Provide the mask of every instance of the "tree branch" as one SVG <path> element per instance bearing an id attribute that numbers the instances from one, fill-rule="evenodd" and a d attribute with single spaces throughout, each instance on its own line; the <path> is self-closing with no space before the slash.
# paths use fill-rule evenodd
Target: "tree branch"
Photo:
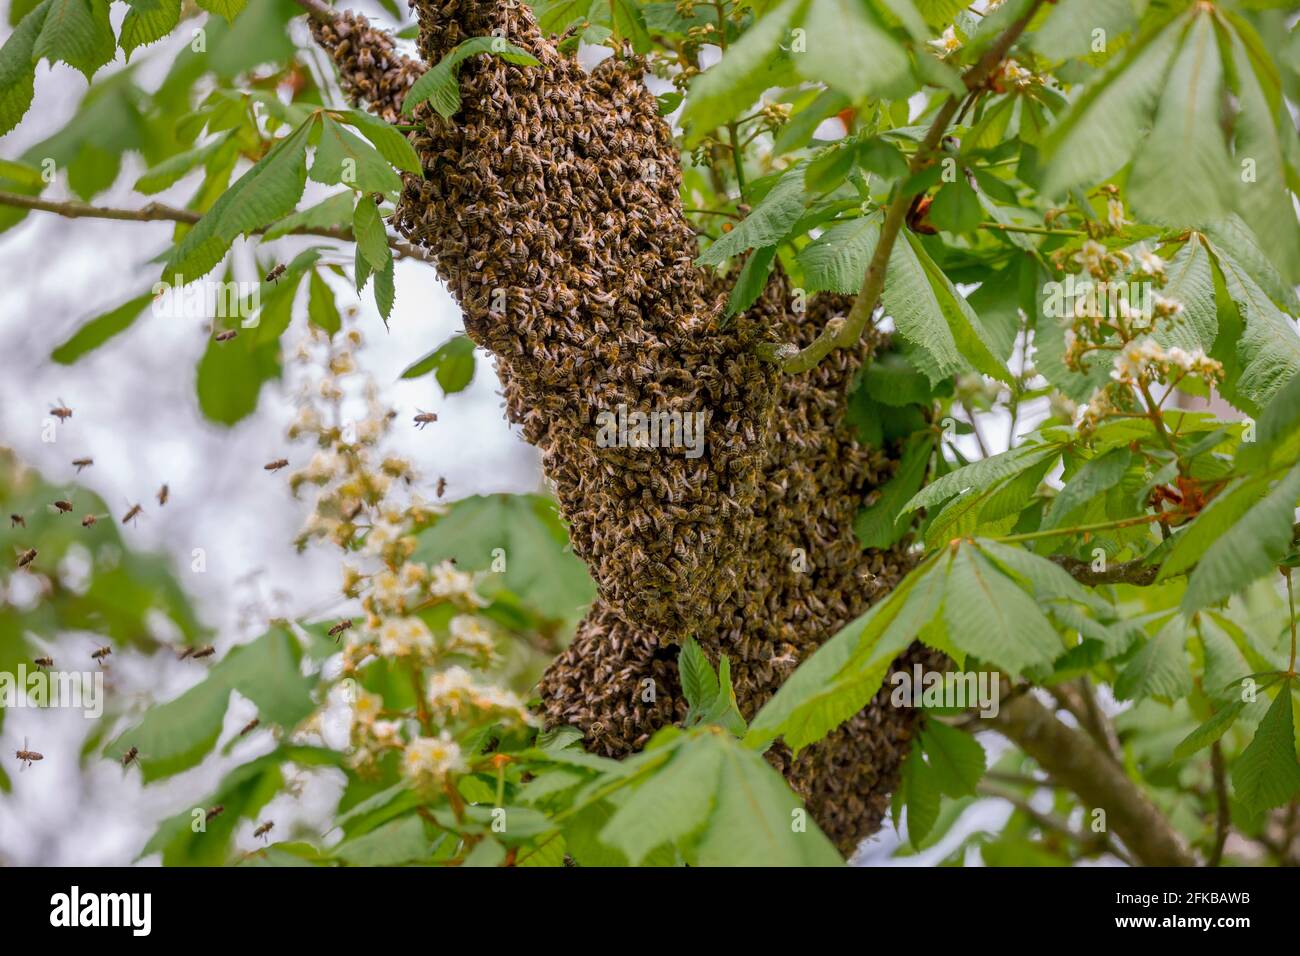
<path id="1" fill-rule="evenodd" d="M 1026 694 L 1003 703 L 998 714 L 989 721 L 995 729 L 1017 745 L 1057 782 L 1079 796 L 1086 806 L 1106 810 L 1108 828 L 1118 837 L 1139 864 L 1151 866 L 1195 866 L 1197 861 L 1181 837 L 1146 795 L 1104 751 L 1086 733 L 1069 728 L 1032 695 Z"/>
<path id="2" fill-rule="evenodd" d="M 151 222 L 160 221 L 194 224 L 202 218 L 202 214 L 192 210 L 181 209 L 154 202 L 137 209 L 127 209 L 103 207 L 72 200 L 49 200 L 0 190 L 0 205 L 54 213 L 67 218 L 92 218 L 122 221 Z M 288 235 L 311 235 L 349 242 L 354 241 L 352 230 L 342 227 L 321 227 L 317 228 L 301 228 L 290 231 Z M 390 237 L 389 244 L 398 256 L 430 261 L 429 256 L 422 250 L 408 243 Z M 255 230 L 259 234 L 265 230 Z"/>
<path id="3" fill-rule="evenodd" d="M 1026 816 L 1041 829 L 1061 835 L 1078 845 L 1083 853 L 1107 852 L 1132 865 L 1132 861 L 1107 833 L 1082 833 L 1075 830 L 1064 820 L 1058 817 L 1038 810 L 1026 799 L 1011 791 L 985 783 L 980 783 L 977 788 L 979 795 L 1006 801 Z"/>
<path id="4" fill-rule="evenodd" d="M 798 373 L 810 370 L 833 350 L 851 347 L 858 342 L 881 297 L 889 258 L 913 197 L 904 193 L 899 182 L 888 206 L 874 252 L 863 281 L 863 286 L 847 317 L 828 321 L 821 334 L 805 348 L 792 351 L 793 345 L 760 346 L 759 353 L 764 359 L 780 362 L 786 373 Z M 971 91 L 981 88 L 1001 63 L 1007 52 L 1020 36 L 1044 0 L 1033 0 L 1026 12 L 1007 29 L 962 77 L 963 84 Z M 942 106 L 909 164 L 909 178 L 930 165 L 950 124 L 960 105 L 961 98 L 951 96 Z"/>

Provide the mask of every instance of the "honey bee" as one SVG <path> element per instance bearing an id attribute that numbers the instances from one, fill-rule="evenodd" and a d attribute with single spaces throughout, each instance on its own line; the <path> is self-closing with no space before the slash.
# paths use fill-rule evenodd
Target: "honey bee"
<path id="1" fill-rule="evenodd" d="M 53 507 L 61 514 L 65 514 L 70 512 L 74 509 L 72 503 L 67 500 L 61 499 L 53 502 Z"/>
<path id="2" fill-rule="evenodd" d="M 169 498 L 169 487 L 165 482 L 157 493 L 156 497 L 160 507 L 165 506 Z"/>
<path id="3" fill-rule="evenodd" d="M 440 498 L 444 495 L 447 483 L 445 477 L 439 477 L 436 487 L 436 496 Z"/>
<path id="4" fill-rule="evenodd" d="M 290 462 L 286 459 L 276 459 L 263 466 L 266 471 L 274 473 L 288 466 Z"/>
<path id="5" fill-rule="evenodd" d="M 54 665 L 53 659 L 48 656 L 35 658 L 34 661 L 35 665 L 40 669 L 45 669 L 52 668 Z"/>
<path id="6" fill-rule="evenodd" d="M 137 747 L 132 746 L 122 755 L 121 760 L 122 766 L 126 767 L 136 760 L 139 754 Z"/>
<path id="7" fill-rule="evenodd" d="M 213 656 L 215 653 L 215 647 L 212 645 L 207 645 L 194 650 L 191 656 L 195 659 L 201 659 Z"/>
<path id="8" fill-rule="evenodd" d="M 413 420 L 417 428 L 421 430 L 429 424 L 436 422 L 438 418 L 436 413 L 422 411 L 418 411 Z"/>
<path id="9" fill-rule="evenodd" d="M 265 839 L 274 826 L 274 821 L 267 821 L 256 828 L 253 835 L 256 838 L 260 837 Z"/>
<path id="10" fill-rule="evenodd" d="M 238 329 L 228 329 L 216 333 L 213 337 L 214 341 L 221 343 L 228 342 L 238 335 Z"/>
<path id="11" fill-rule="evenodd" d="M 112 648 L 108 645 L 104 645 L 96 648 L 91 655 L 92 659 L 99 661 L 102 665 L 105 659 L 112 654 Z"/>
<path id="12" fill-rule="evenodd" d="M 243 737 L 250 733 L 260 725 L 260 718 L 254 718 L 245 725 L 239 732 L 237 736 Z"/>
<path id="13" fill-rule="evenodd" d="M 277 282 L 284 274 L 287 267 L 283 264 L 277 264 L 265 275 L 265 281 L 272 283 Z"/>
<path id="14" fill-rule="evenodd" d="M 353 626 L 353 621 L 349 618 L 341 621 L 329 629 L 328 635 L 335 638 L 337 642 L 342 633 Z"/>
<path id="15" fill-rule="evenodd" d="M 27 567 L 37 556 L 38 552 L 34 547 L 22 552 L 18 557 L 17 566 L 20 568 Z"/>
<path id="16" fill-rule="evenodd" d="M 44 755 L 30 749 L 28 738 L 24 737 L 24 744 L 21 750 L 16 751 L 16 758 L 24 764 L 20 771 L 24 770 L 31 766 L 32 762 L 44 760 Z"/>
<path id="17" fill-rule="evenodd" d="M 75 459 L 70 463 L 76 468 L 78 475 L 85 468 L 94 465 L 93 458 L 87 457 Z"/>
<path id="18" fill-rule="evenodd" d="M 62 422 L 73 416 L 73 410 L 69 407 L 60 399 L 58 404 L 51 407 L 50 414 L 57 418 Z"/>
<path id="19" fill-rule="evenodd" d="M 25 528 L 26 526 L 25 518 L 21 515 L 13 512 L 10 516 L 11 523 L 11 527 L 16 527 L 21 526 Z"/>
<path id="20" fill-rule="evenodd" d="M 81 525 L 87 528 L 96 524 L 100 517 L 106 517 L 88 513 L 81 520 Z"/>
<path id="21" fill-rule="evenodd" d="M 131 507 L 125 514 L 121 520 L 122 525 L 129 524 L 143 513 L 143 509 L 141 505 L 137 503 Z"/>
<path id="22" fill-rule="evenodd" d="M 224 812 L 224 805 L 216 805 L 206 811 L 205 822 L 211 822 L 216 817 Z"/>

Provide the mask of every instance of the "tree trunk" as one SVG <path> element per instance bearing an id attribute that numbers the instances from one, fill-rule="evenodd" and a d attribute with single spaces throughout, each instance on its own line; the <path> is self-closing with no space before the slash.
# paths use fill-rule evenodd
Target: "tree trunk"
<path id="1" fill-rule="evenodd" d="M 541 35 L 528 8 L 517 0 L 416 0 L 422 59 L 432 64 L 469 37 L 500 35 L 540 59 L 531 69 L 481 55 L 460 66 L 461 108 L 450 122 L 421 106 L 411 141 L 423 160 L 425 179 L 408 178 L 396 222 L 408 239 L 428 249 L 464 312 L 467 333 L 495 356 L 510 418 L 540 450 L 578 553 L 598 584 L 598 597 L 569 648 L 550 666 L 540 686 L 546 720 L 582 727 L 592 750 L 616 756 L 634 752 L 657 728 L 685 714 L 676 672 L 677 645 L 693 634 L 712 659 L 729 656 L 740 709 L 750 718 L 803 659 L 898 582 L 908 567 L 904 552 L 862 551 L 852 521 L 866 496 L 892 475 L 895 455 L 861 445 L 844 416 L 854 374 L 882 343 L 871 336 L 798 375 L 783 375 L 754 352 L 764 342 L 810 343 L 829 317 L 848 311 L 848 299 L 823 295 L 797 313 L 784 277 L 775 275 L 754 307 L 723 330 L 718 325 L 727 285 L 693 264 L 699 245 L 680 203 L 680 158 L 636 58 L 611 58 L 589 73 Z M 771 754 L 831 838 L 846 852 L 879 827 L 914 729 L 915 712 L 891 707 L 883 692 L 868 708 L 795 760 L 778 748 Z M 318 40 L 337 63 L 346 92 L 394 123 L 402 97 L 424 67 L 395 53 L 390 39 L 349 14 L 313 25 Z M 602 447 L 596 415 L 619 409 L 706 415 L 705 443 L 698 458 L 681 447 Z"/>

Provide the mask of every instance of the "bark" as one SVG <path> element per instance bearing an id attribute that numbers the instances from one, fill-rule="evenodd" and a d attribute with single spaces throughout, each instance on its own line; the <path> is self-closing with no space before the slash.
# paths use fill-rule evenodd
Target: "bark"
<path id="1" fill-rule="evenodd" d="M 1138 862 L 1151 866 L 1194 866 L 1197 862 L 1182 837 L 1175 831 L 1161 812 L 1113 759 L 1086 734 L 1066 726 L 1030 693 L 1005 698 L 997 716 L 991 719 L 993 726 L 1035 760 L 1050 776 L 1054 783 L 1073 791 L 1090 808 L 1105 808 L 1107 828 L 1119 838 Z"/>
<path id="2" fill-rule="evenodd" d="M 499 34 L 538 57 L 539 67 L 521 68 L 484 55 L 464 63 L 459 78 L 463 106 L 450 122 L 421 107 L 411 141 L 423 159 L 425 178 L 409 177 L 396 222 L 410 242 L 428 249 L 464 312 L 467 333 L 495 355 L 510 418 L 540 450 L 578 554 L 591 570 L 600 594 L 571 645 L 549 668 L 539 687 L 547 720 L 582 727 L 591 749 L 618 757 L 637 750 L 657 728 L 685 714 L 676 672 L 677 644 L 693 634 L 713 659 L 728 655 L 742 712 L 751 717 L 807 655 L 901 579 L 909 564 L 903 552 L 863 552 L 851 527 L 865 496 L 891 476 L 897 451 L 862 446 L 844 415 L 853 378 L 882 342 L 871 333 L 808 371 L 786 376 L 756 354 L 763 343 L 809 344 L 828 320 L 847 313 L 850 299 L 821 296 L 803 315 L 793 311 L 786 281 L 777 274 L 754 307 L 724 330 L 718 327 L 727 284 L 693 265 L 699 244 L 679 202 L 680 158 L 635 60 L 610 59 L 589 74 L 541 34 L 523 3 L 417 0 L 421 57 L 432 64 L 468 37 Z M 914 729 L 915 712 L 892 707 L 883 693 L 868 708 L 796 759 L 778 748 L 771 754 L 828 833 L 846 853 L 879 826 Z M 312 24 L 319 42 L 335 58 L 345 90 L 391 121 L 418 68 L 356 16 Z M 637 410 L 707 414 L 704 454 L 692 459 L 679 448 L 601 448 L 595 415 L 623 406 Z"/>

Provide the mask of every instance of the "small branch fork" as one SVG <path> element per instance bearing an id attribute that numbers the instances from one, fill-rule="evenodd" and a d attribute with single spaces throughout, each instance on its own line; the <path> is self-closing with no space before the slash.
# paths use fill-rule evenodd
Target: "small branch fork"
<path id="1" fill-rule="evenodd" d="M 0 205 L 54 213 L 67 218 L 92 218 L 122 221 L 151 222 L 163 221 L 190 224 L 197 223 L 202 217 L 201 213 L 153 202 L 136 209 L 127 209 L 104 207 L 71 200 L 50 200 L 0 190 Z M 341 227 L 321 227 L 292 230 L 291 235 L 312 235 L 343 241 L 354 241 L 352 230 Z M 396 254 L 403 257 L 429 261 L 429 256 L 422 250 L 408 243 L 389 238 L 389 244 Z"/>
<path id="2" fill-rule="evenodd" d="M 789 344 L 760 346 L 759 353 L 762 358 L 780 363 L 786 373 L 801 373 L 811 369 L 833 350 L 852 347 L 858 342 L 881 296 L 888 262 L 912 198 L 896 186 L 896 191 L 888 206 L 874 252 L 863 281 L 863 286 L 847 317 L 830 320 L 815 340 L 799 351 Z M 963 83 L 970 92 L 980 89 L 991 77 L 1044 1 L 1034 0 L 1024 15 L 1012 24 L 962 77 Z M 909 175 L 914 175 L 930 165 L 950 124 L 960 107 L 962 98 L 950 97 L 941 108 L 910 162 Z"/>

